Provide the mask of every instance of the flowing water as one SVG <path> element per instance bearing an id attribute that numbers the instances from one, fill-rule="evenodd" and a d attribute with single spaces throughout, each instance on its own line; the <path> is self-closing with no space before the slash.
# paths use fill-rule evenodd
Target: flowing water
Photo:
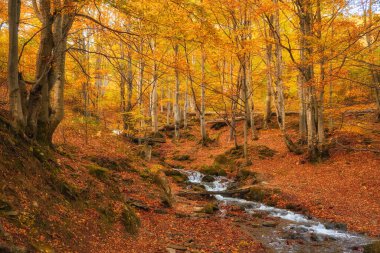
<path id="1" fill-rule="evenodd" d="M 317 219 L 308 217 L 304 215 L 287 210 L 273 207 L 258 202 L 250 201 L 241 198 L 227 197 L 220 195 L 215 195 L 215 197 L 221 204 L 221 206 L 236 205 L 241 207 L 249 214 L 264 214 L 272 218 L 276 218 L 280 221 L 273 226 L 267 227 L 260 227 L 260 229 L 252 230 L 253 234 L 268 247 L 272 249 L 276 252 L 322 252 L 330 253 L 341 252 L 364 252 L 375 253 L 380 252 L 379 246 L 375 247 L 378 243 L 365 236 L 333 228 L 332 224 L 325 223 Z M 233 181 L 225 177 L 214 177 L 215 182 L 202 182 L 204 175 L 197 171 L 178 169 L 178 171 L 186 175 L 190 183 L 203 185 L 208 192 L 219 192 L 226 191 L 229 186 Z M 227 213 L 222 208 L 222 214 Z"/>

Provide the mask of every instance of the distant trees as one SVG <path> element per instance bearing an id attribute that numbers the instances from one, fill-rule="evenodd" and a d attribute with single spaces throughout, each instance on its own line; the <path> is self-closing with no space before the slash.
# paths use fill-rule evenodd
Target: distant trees
<path id="1" fill-rule="evenodd" d="M 362 14 L 345 12 L 349 7 L 341 1 L 305 0 L 283 2 L 275 0 L 268 0 L 256 2 L 231 0 L 222 2 L 208 0 L 198 1 L 139 1 L 127 2 L 116 0 L 104 2 L 77 2 L 69 0 L 34 0 L 29 3 L 38 19 L 32 28 L 20 27 L 25 31 L 32 30 L 36 34 L 26 38 L 38 46 L 35 65 L 25 67 L 25 55 L 19 55 L 18 28 L 21 2 L 10 0 L 8 4 L 9 29 L 8 78 L 10 108 L 15 127 L 28 136 L 42 143 L 51 144 L 53 135 L 64 116 L 65 90 L 66 75 L 69 82 L 69 90 L 82 90 L 80 83 L 87 83 L 86 111 L 93 110 L 95 115 L 100 113 L 100 104 L 106 104 L 116 112 L 124 130 L 132 134 L 158 133 L 162 124 L 173 126 L 175 139 L 181 138 L 180 129 L 189 125 L 189 113 L 196 114 L 202 144 L 206 145 L 210 141 L 207 131 L 207 114 L 212 110 L 230 127 L 230 141 L 239 146 L 237 135 L 240 120 L 244 121 L 242 128 L 244 138 L 242 142 L 248 163 L 248 145 L 249 135 L 254 141 L 259 136 L 256 127 L 258 113 L 264 115 L 263 126 L 268 129 L 274 110 L 279 128 L 289 149 L 297 154 L 306 149 L 310 159 L 318 162 L 326 153 L 325 94 L 328 87 L 329 109 L 333 109 L 333 99 L 344 96 L 338 93 L 338 87 L 347 87 L 346 79 L 353 83 L 361 83 L 352 73 L 359 73 L 366 84 L 366 95 L 375 94 L 376 106 L 380 112 L 379 92 L 379 15 L 373 11 L 374 2 L 370 0 L 361 2 Z M 299 111 L 299 141 L 296 145 L 295 135 L 288 127 L 286 114 L 289 108 Z M 20 69 L 28 69 L 28 81 L 23 80 Z M 105 88 L 106 96 L 99 96 L 101 85 Z M 90 96 L 92 80 L 94 84 L 94 97 Z M 83 47 L 79 38 L 85 39 L 87 44 Z M 75 77 L 71 71 L 67 74 L 66 69 L 76 70 Z M 87 57 L 77 57 L 78 51 Z M 329 129 L 335 127 L 330 119 Z M 66 61 L 67 51 L 71 57 Z M 356 23 L 358 17 L 363 23 Z"/>

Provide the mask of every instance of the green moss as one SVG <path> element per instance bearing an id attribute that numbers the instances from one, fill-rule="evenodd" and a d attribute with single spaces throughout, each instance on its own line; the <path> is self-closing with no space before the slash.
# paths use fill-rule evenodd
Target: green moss
<path id="1" fill-rule="evenodd" d="M 250 178 L 255 178 L 257 177 L 257 173 L 249 170 L 247 169 L 240 169 L 242 170 L 238 170 L 240 171 L 238 172 L 236 177 L 237 181 L 243 181 Z"/>
<path id="2" fill-rule="evenodd" d="M 173 178 L 174 180 L 175 181 L 179 183 L 185 182 L 187 180 L 187 176 L 183 174 L 178 171 L 174 170 L 165 170 L 163 171 L 165 175 Z"/>
<path id="3" fill-rule="evenodd" d="M 112 206 L 108 205 L 109 206 L 102 207 L 98 207 L 97 209 L 100 215 L 100 219 L 104 222 L 103 223 L 110 225 L 114 223 L 116 219 L 116 215 L 113 209 L 112 210 Z"/>
<path id="4" fill-rule="evenodd" d="M 262 145 L 260 145 L 256 147 L 258 154 L 258 155 L 260 159 L 264 159 L 268 157 L 273 157 L 276 153 L 276 151 L 271 149 L 266 146 Z"/>
<path id="5" fill-rule="evenodd" d="M 213 214 L 215 211 L 219 210 L 217 203 L 213 202 L 211 203 L 206 204 L 202 209 L 201 212 L 209 214 Z"/>
<path id="6" fill-rule="evenodd" d="M 55 176 L 53 176 L 51 177 L 51 181 L 50 183 L 52 187 L 60 193 L 67 199 L 71 201 L 75 201 L 79 199 L 79 190 L 74 186 L 67 182 L 63 179 L 61 179 Z"/>
<path id="7" fill-rule="evenodd" d="M 265 199 L 268 195 L 268 194 L 264 189 L 253 187 L 251 187 L 249 191 L 245 196 L 246 199 L 253 201 L 261 202 L 265 200 Z"/>
<path id="8" fill-rule="evenodd" d="M 161 200 L 161 203 L 166 207 L 172 207 L 174 200 L 174 198 L 172 194 L 170 186 L 165 176 L 159 173 L 159 172 L 157 173 L 152 173 L 152 180 L 161 190 L 160 196 Z"/>
<path id="9" fill-rule="evenodd" d="M 121 219 L 124 226 L 126 230 L 126 232 L 132 235 L 136 235 L 141 225 L 141 222 L 135 211 L 132 207 L 127 204 L 126 204 L 123 209 L 121 216 Z"/>
<path id="10" fill-rule="evenodd" d="M 214 164 L 210 166 L 206 166 L 206 165 L 201 167 L 200 172 L 206 175 L 219 176 L 226 176 L 227 174 L 225 170 L 218 164 Z"/>
<path id="11" fill-rule="evenodd" d="M 189 155 L 175 155 L 173 158 L 173 160 L 180 161 L 187 161 L 191 158 L 190 157 Z"/>
<path id="12" fill-rule="evenodd" d="M 89 174 L 90 174 L 95 177 L 101 180 L 103 180 L 107 178 L 109 173 L 109 169 L 98 166 L 98 165 L 91 164 L 86 166 L 89 170 Z"/>
<path id="13" fill-rule="evenodd" d="M 223 154 L 219 155 L 216 156 L 214 161 L 216 162 L 214 163 L 223 164 L 227 164 L 231 161 L 227 158 L 227 156 Z"/>

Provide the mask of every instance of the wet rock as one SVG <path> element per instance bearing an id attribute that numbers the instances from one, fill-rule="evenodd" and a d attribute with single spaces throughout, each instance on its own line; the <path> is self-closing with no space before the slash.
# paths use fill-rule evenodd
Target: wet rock
<path id="1" fill-rule="evenodd" d="M 260 187 L 251 187 L 247 193 L 244 196 L 245 199 L 259 202 L 263 202 L 265 198 L 267 198 L 270 194 L 268 191 Z"/>
<path id="2" fill-rule="evenodd" d="M 283 238 L 290 240 L 305 241 L 310 241 L 310 238 L 308 233 L 299 233 L 294 231 L 289 233 Z"/>
<path id="3" fill-rule="evenodd" d="M 275 227 L 279 224 L 277 222 L 273 221 L 266 221 L 262 223 L 262 226 L 267 227 Z"/>
<path id="4" fill-rule="evenodd" d="M 334 229 L 338 230 L 347 231 L 347 225 L 343 223 L 335 222 L 328 222 L 330 223 L 326 223 L 325 226 L 328 229 Z"/>
<path id="5" fill-rule="evenodd" d="M 202 179 L 203 182 L 214 182 L 215 180 L 215 178 L 213 176 L 209 175 L 205 175 Z"/>
<path id="6" fill-rule="evenodd" d="M 201 191 L 201 192 L 205 191 L 205 186 L 203 185 L 191 185 L 191 189 L 195 191 Z"/>
<path id="7" fill-rule="evenodd" d="M 325 238 L 321 235 L 314 233 L 313 232 L 310 236 L 310 240 L 313 241 L 317 242 L 321 242 L 325 240 Z"/>
<path id="8" fill-rule="evenodd" d="M 258 228 L 262 226 L 258 223 L 251 223 L 250 226 L 254 228 Z"/>
<path id="9" fill-rule="evenodd" d="M 380 241 L 377 241 L 372 243 L 368 245 L 365 245 L 364 247 L 364 253 L 376 253 L 380 252 Z"/>

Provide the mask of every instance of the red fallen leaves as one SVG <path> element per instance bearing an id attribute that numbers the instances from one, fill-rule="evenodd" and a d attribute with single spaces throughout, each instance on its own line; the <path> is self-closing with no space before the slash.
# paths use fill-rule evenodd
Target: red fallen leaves
<path id="1" fill-rule="evenodd" d="M 319 164 L 310 164 L 302 157 L 289 153 L 282 140 L 280 130 L 262 130 L 258 141 L 248 141 L 252 145 L 264 145 L 279 152 L 274 157 L 262 160 L 252 155 L 253 164 L 250 169 L 263 175 L 269 187 L 277 188 L 281 190 L 280 198 L 277 203 L 283 207 L 296 203 L 312 215 L 324 219 L 339 222 L 347 223 L 349 229 L 359 232 L 363 232 L 375 236 L 380 234 L 380 157 L 374 153 L 361 151 L 349 151 L 338 146 L 330 150 L 331 158 Z M 194 141 L 182 140 L 178 143 L 174 144 L 170 142 L 165 144 L 162 148 L 169 159 L 176 153 L 189 154 L 193 160 L 188 165 L 185 161 L 181 164 L 187 167 L 198 167 L 212 164 L 215 156 L 224 152 L 233 146 L 233 142 L 228 142 L 229 128 L 223 128 L 218 132 L 210 130 L 210 135 L 219 134 L 219 144 L 206 147 L 197 146 Z M 360 149 L 366 148 L 366 142 L 371 141 L 371 150 L 380 143 L 380 136 L 365 131 L 361 134 L 350 132 L 338 132 L 332 137 L 339 140 L 344 139 L 352 149 L 356 147 Z M 191 133 L 199 137 L 198 129 L 194 128 Z M 369 129 L 380 130 L 378 125 L 373 125 Z M 243 143 L 240 135 L 238 143 Z"/>

